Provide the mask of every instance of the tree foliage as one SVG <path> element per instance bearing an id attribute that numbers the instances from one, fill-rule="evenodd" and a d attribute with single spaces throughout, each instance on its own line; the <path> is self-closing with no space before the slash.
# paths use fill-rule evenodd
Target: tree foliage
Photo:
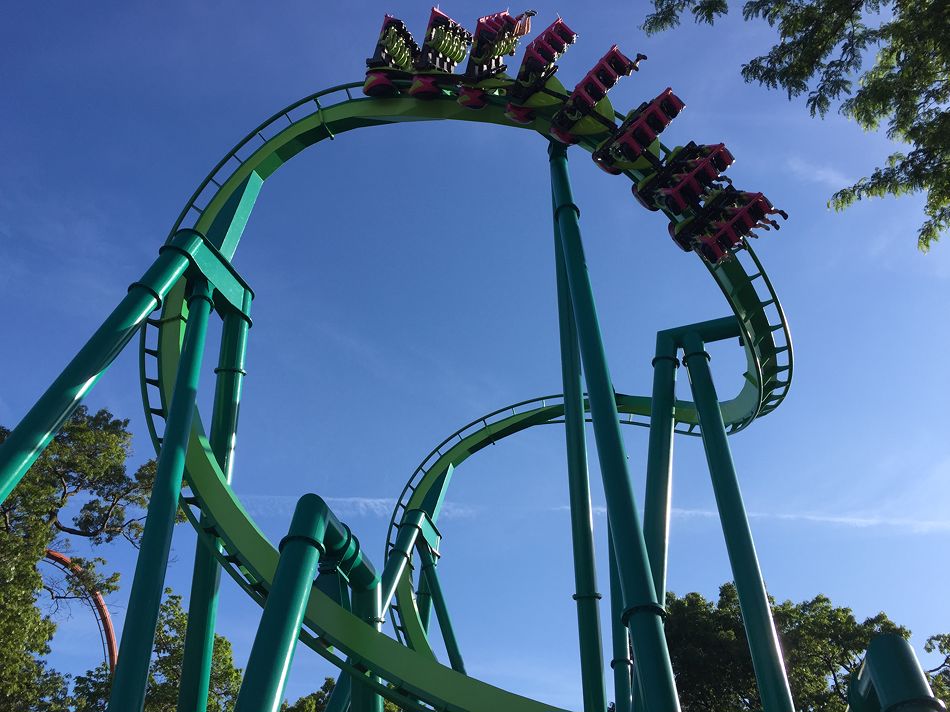
<path id="1" fill-rule="evenodd" d="M 840 210 L 863 198 L 919 192 L 926 193 L 925 220 L 918 231 L 918 247 L 925 252 L 950 226 L 950 4 L 943 0 L 746 0 L 741 11 L 745 20 L 762 19 L 778 31 L 779 41 L 766 54 L 750 59 L 741 69 L 744 80 L 786 90 L 790 99 L 807 93 L 806 104 L 812 115 L 824 116 L 836 102 L 841 113 L 857 121 L 865 130 L 873 130 L 886 123 L 888 137 L 910 145 L 910 152 L 895 152 L 868 176 L 834 194 L 829 204 Z M 682 14 L 689 11 L 697 22 L 712 24 L 729 10 L 727 0 L 653 0 L 654 12 L 647 17 L 643 28 L 650 34 L 678 26 Z"/>
<path id="2" fill-rule="evenodd" d="M 56 627 L 53 616 L 61 605 L 85 597 L 83 589 L 110 592 L 116 589 L 119 575 L 102 571 L 103 559 L 73 557 L 79 575 L 67 579 L 52 574 L 44 577 L 36 567 L 48 549 L 69 550 L 71 540 L 79 536 L 97 545 L 121 537 L 136 544 L 141 534 L 141 515 L 154 479 L 154 462 L 147 463 L 131 474 L 125 466 L 132 449 L 128 421 L 117 419 L 105 409 L 92 415 L 85 407 L 79 407 L 0 508 L 0 640 L 0 709 L 34 710 L 44 712 L 65 709 L 67 680 L 41 662 Z M 0 443 L 6 439 L 10 431 L 0 426 Z"/>
<path id="3" fill-rule="evenodd" d="M 144 712 L 175 712 L 177 707 L 188 615 L 182 607 L 181 597 L 166 589 L 159 616 L 153 658 L 150 664 Z M 241 683 L 241 671 L 234 666 L 232 648 L 228 639 L 220 635 L 215 635 L 207 712 L 225 712 L 233 708 Z M 110 688 L 110 676 L 107 666 L 102 665 L 76 678 L 73 693 L 75 712 L 105 712 Z"/>
<path id="4" fill-rule="evenodd" d="M 335 687 L 335 680 L 331 677 L 326 677 L 324 682 L 320 689 L 303 697 L 299 698 L 292 704 L 285 700 L 281 707 L 281 712 L 324 712 Z M 392 702 L 384 698 L 383 703 L 384 712 L 401 712 L 401 708 Z"/>
<path id="5" fill-rule="evenodd" d="M 929 653 L 937 652 L 945 657 L 940 664 L 928 671 L 935 696 L 944 701 L 950 700 L 950 634 L 933 635 L 925 642 L 925 651 Z"/>
<path id="6" fill-rule="evenodd" d="M 721 586 L 718 600 L 714 602 L 697 593 L 690 593 L 680 598 L 668 593 L 666 602 L 669 615 L 665 627 L 683 712 L 752 712 L 761 708 L 735 586 L 730 583 Z M 909 637 L 910 631 L 893 623 L 883 612 L 858 622 L 850 608 L 834 606 L 826 596 L 819 596 L 797 603 L 787 601 L 773 606 L 773 617 L 782 646 L 790 685 L 797 709 L 803 712 L 844 712 L 847 706 L 848 677 L 858 669 L 871 638 L 880 633 L 896 633 Z M 935 695 L 945 695 L 950 666 L 950 634 L 929 638 L 928 650 L 938 650 L 948 656 L 942 666 L 931 671 Z"/>

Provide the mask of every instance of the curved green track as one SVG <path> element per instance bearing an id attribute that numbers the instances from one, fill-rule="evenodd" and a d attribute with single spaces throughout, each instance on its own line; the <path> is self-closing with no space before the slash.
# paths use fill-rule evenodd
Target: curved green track
<path id="1" fill-rule="evenodd" d="M 189 226 L 212 238 L 226 258 L 231 260 L 261 184 L 282 165 L 307 147 L 354 129 L 412 121 L 452 120 L 489 123 L 548 134 L 550 114 L 541 110 L 531 126 L 516 125 L 505 117 L 503 100 L 494 96 L 483 110 L 461 108 L 450 88 L 441 99 L 422 101 L 409 98 L 371 99 L 358 95 L 362 81 L 322 91 L 293 104 L 264 122 L 227 154 L 195 192 L 170 233 Z M 300 639 L 340 668 L 353 671 L 343 656 L 353 659 L 393 685 L 379 691 L 408 709 L 482 710 L 492 708 L 513 712 L 551 710 L 553 706 L 513 694 L 440 665 L 429 646 L 414 604 L 411 578 L 405 575 L 397 590 L 396 625 L 409 647 L 376 631 L 314 588 Z M 747 248 L 715 268 L 705 263 L 738 321 L 748 365 L 740 393 L 720 405 L 730 434 L 777 408 L 786 395 L 792 375 L 792 349 L 786 320 L 767 276 L 753 252 Z M 196 412 L 187 458 L 186 480 L 190 490 L 183 498 L 183 507 L 201 537 L 211 544 L 221 543 L 221 564 L 257 602 L 264 603 L 276 569 L 279 553 L 246 512 L 224 478 Z M 390 544 L 402 511 L 419 507 L 447 470 L 489 444 L 536 425 L 555 422 L 564 414 L 560 395 L 521 402 L 483 416 L 449 436 L 426 457 L 407 482 L 394 512 L 390 530 Z M 149 320 L 141 341 L 142 390 L 153 441 L 160 448 L 163 418 L 171 398 L 187 314 L 183 279 L 165 299 L 161 318 Z M 625 423 L 649 425 L 650 397 L 617 394 L 617 403 Z M 676 401 L 677 433 L 698 434 L 698 417 L 691 401 Z M 597 144 L 586 138 L 579 145 L 590 152 Z M 642 177 L 632 171 L 626 175 L 635 181 Z"/>

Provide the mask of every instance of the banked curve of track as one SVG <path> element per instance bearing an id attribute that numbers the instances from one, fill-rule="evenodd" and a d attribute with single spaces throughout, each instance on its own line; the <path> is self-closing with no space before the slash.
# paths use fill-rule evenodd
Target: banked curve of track
<path id="1" fill-rule="evenodd" d="M 423 101 L 410 98 L 372 99 L 359 96 L 360 81 L 315 93 L 282 110 L 253 130 L 219 162 L 189 200 L 170 233 L 187 226 L 206 234 L 215 230 L 229 235 L 230 247 L 221 251 L 231 259 L 257 194 L 222 227 L 219 220 L 229 201 L 239 200 L 250 184 L 260 185 L 282 165 L 307 147 L 354 129 L 412 121 L 453 120 L 490 123 L 548 134 L 550 114 L 540 112 L 534 124 L 524 127 L 505 118 L 503 101 L 493 97 L 485 108 L 476 112 L 459 106 L 451 88 L 441 98 Z M 425 644 L 413 650 L 374 630 L 314 588 L 300 639 L 343 670 L 355 671 L 344 655 L 392 684 L 379 690 L 407 709 L 479 710 L 504 709 L 514 712 L 539 712 L 556 708 L 463 675 L 439 663 Z M 787 323 L 772 286 L 754 253 L 746 248 L 716 268 L 705 263 L 738 320 L 748 364 L 741 393 L 721 405 L 730 433 L 775 409 L 786 396 L 792 373 L 792 351 Z M 222 475 L 205 434 L 200 415 L 196 412 L 189 444 L 185 476 L 189 491 L 183 495 L 183 508 L 199 535 L 210 545 L 221 544 L 221 565 L 255 601 L 263 604 L 277 565 L 278 551 L 256 525 Z M 163 417 L 171 397 L 187 313 L 183 280 L 166 296 L 160 318 L 150 319 L 142 333 L 140 355 L 143 400 L 155 448 L 160 449 Z M 493 421 L 510 407 L 475 422 L 487 425 L 480 437 L 497 435 L 500 428 L 524 424 L 536 417 L 555 418 L 559 406 L 546 403 L 530 408 L 530 402 L 516 405 L 527 409 Z M 629 417 L 649 415 L 649 397 L 617 396 Z M 687 400 L 677 403 L 678 429 L 693 432 L 696 428 L 696 411 Z M 421 472 L 423 481 L 444 456 L 437 447 L 435 461 L 425 460 L 413 477 Z M 462 430 L 450 437 L 466 441 L 480 430 L 471 433 Z M 586 139 L 578 145 L 590 152 L 596 143 Z"/>

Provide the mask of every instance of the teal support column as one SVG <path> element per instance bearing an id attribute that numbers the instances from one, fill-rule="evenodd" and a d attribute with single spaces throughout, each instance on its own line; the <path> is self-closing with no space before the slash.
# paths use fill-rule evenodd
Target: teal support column
<path id="1" fill-rule="evenodd" d="M 185 255 L 170 250 L 163 251 L 141 279 L 130 286 L 128 293 L 16 427 L 12 431 L 0 448 L 0 503 L 2 503 L 93 386 L 142 325 L 149 314 L 159 307 L 163 298 L 188 268 L 189 260 Z"/>
<path id="2" fill-rule="evenodd" d="M 234 712 L 279 712 L 283 694 L 320 557 L 324 550 L 324 540 L 328 520 L 326 506 L 317 495 L 307 494 L 298 501 L 288 533 L 280 543 L 280 555 L 271 590 L 268 595 L 236 703 Z"/>
<path id="3" fill-rule="evenodd" d="M 405 513 L 399 526 L 399 530 L 393 549 L 390 553 L 381 576 L 381 600 L 380 617 L 384 618 L 389 608 L 399 582 L 403 575 L 421 533 L 423 523 L 427 517 L 426 512 L 420 509 L 413 509 Z"/>
<path id="4" fill-rule="evenodd" d="M 327 703 L 325 712 L 345 712 L 350 705 L 352 689 L 351 675 L 342 671 L 338 677 L 335 685 Z"/>
<path id="5" fill-rule="evenodd" d="M 898 634 L 884 634 L 876 636 L 870 643 L 864 662 L 849 682 L 848 695 L 848 707 L 854 712 L 888 712 L 899 709 L 903 712 L 946 712 L 946 704 L 934 696 L 925 673 L 908 641 Z"/>
<path id="6" fill-rule="evenodd" d="M 422 522 L 428 517 L 422 509 L 413 509 L 404 514 L 395 543 L 384 568 L 379 586 L 369 591 L 353 591 L 354 611 L 377 629 L 381 630 L 382 623 L 394 596 L 396 588 L 409 562 L 409 558 L 422 529 Z M 327 712 L 342 712 L 350 704 L 351 698 L 354 712 L 363 712 L 367 709 L 376 710 L 377 705 L 382 705 L 382 700 L 377 693 L 364 685 L 352 685 L 350 674 L 342 671 L 327 706 Z"/>
<path id="7" fill-rule="evenodd" d="M 339 574 L 336 565 L 331 563 L 332 568 L 321 566 L 315 585 L 335 602 L 348 611 L 352 611 L 348 586 Z M 337 679 L 326 705 L 326 712 L 344 712 L 350 706 L 351 682 L 349 673 L 341 671 Z M 347 662 L 353 663 L 348 657 Z"/>
<path id="8" fill-rule="evenodd" d="M 622 616 L 625 609 L 616 560 L 612 534 L 608 532 L 611 613 L 612 648 L 613 658 L 610 663 L 613 673 L 616 711 L 621 712 L 630 712 L 632 708 L 632 680 L 633 662 L 630 651 L 629 631 L 622 621 Z"/>
<path id="9" fill-rule="evenodd" d="M 205 712 L 207 707 L 211 672 L 220 576 L 220 568 L 214 552 L 199 538 L 196 548 L 178 701 L 178 712 Z M 249 324 L 250 293 L 246 293 L 245 314 L 232 311 L 224 315 L 214 400 L 214 404 L 209 440 L 227 481 L 231 482 L 233 470 L 233 459 L 245 366 L 245 359 Z"/>
<path id="10" fill-rule="evenodd" d="M 421 623 L 424 631 L 428 634 L 432 603 L 431 593 L 427 577 L 421 571 L 417 593 L 417 607 Z"/>
<path id="11" fill-rule="evenodd" d="M 599 608 L 600 595 L 597 591 L 597 586 L 593 534 L 593 523 L 585 435 L 585 416 L 580 355 L 578 349 L 576 326 L 570 300 L 570 290 L 564 264 L 559 227 L 555 224 L 556 275 L 563 391 L 566 446 L 574 567 L 575 589 L 574 599 L 577 607 L 578 632 L 584 712 L 605 712 L 606 700 Z"/>
<path id="12" fill-rule="evenodd" d="M 381 615 L 381 586 L 378 585 L 370 589 L 353 589 L 352 594 L 353 612 L 363 619 L 366 623 L 378 631 L 381 630 L 383 619 Z M 351 712 L 383 712 L 383 701 L 379 693 L 367 685 L 361 683 L 358 677 L 351 679 Z M 379 681 L 374 676 L 372 680 Z"/>
<path id="13" fill-rule="evenodd" d="M 422 563 L 422 571 L 428 583 L 432 601 L 432 605 L 435 611 L 452 669 L 465 674 L 465 668 L 439 579 L 436 570 L 435 559 L 427 544 L 423 543 L 417 547 Z"/>
<path id="14" fill-rule="evenodd" d="M 625 450 L 621 436 L 614 389 L 610 378 L 578 224 L 579 210 L 573 202 L 567 168 L 566 147 L 553 141 L 549 149 L 555 210 L 554 216 L 560 230 L 563 254 L 588 390 L 595 437 L 605 490 L 608 520 L 613 535 L 625 605 L 624 622 L 630 629 L 635 658 L 642 674 L 644 699 L 650 712 L 679 712 L 679 703 L 662 625 L 663 610 L 657 601 L 643 532 L 630 481 Z"/>
<path id="15" fill-rule="evenodd" d="M 189 314 L 163 441 L 130 593 L 128 611 L 122 633 L 117 667 L 114 676 L 108 708 L 109 712 L 140 712 L 143 707 L 146 683 L 181 486 L 190 431 L 195 408 L 200 367 L 212 305 L 210 288 L 206 280 L 202 277 L 190 280 L 188 298 Z"/>
<path id="16" fill-rule="evenodd" d="M 656 353 L 652 363 L 654 370 L 647 463 L 644 515 L 644 534 L 658 603 L 665 606 L 666 578 L 671 504 L 675 389 L 675 378 L 679 362 L 676 356 L 676 346 L 672 337 L 663 331 L 657 334 Z"/>
<path id="17" fill-rule="evenodd" d="M 741 494 L 718 400 L 702 339 L 695 333 L 688 333 L 683 339 L 684 357 L 700 422 L 703 441 L 728 554 L 734 578 L 764 712 L 794 712 L 794 706 L 786 675 L 785 667 Z"/>

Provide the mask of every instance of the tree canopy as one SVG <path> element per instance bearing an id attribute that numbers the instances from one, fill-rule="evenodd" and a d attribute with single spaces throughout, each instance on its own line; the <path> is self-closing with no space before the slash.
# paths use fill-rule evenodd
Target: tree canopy
<path id="1" fill-rule="evenodd" d="M 5 502 L 0 505 L 0 640 L 0 709 L 61 710 L 66 703 L 67 678 L 49 669 L 43 661 L 56 626 L 53 616 L 59 607 L 81 597 L 80 588 L 108 593 L 117 589 L 118 574 L 102 570 L 103 559 L 72 557 L 79 575 L 65 580 L 42 576 L 36 567 L 49 548 L 68 552 L 72 539 L 83 538 L 97 545 L 121 537 L 136 545 L 141 535 L 143 509 L 148 498 L 155 471 L 154 461 L 149 461 L 130 474 L 125 463 L 131 454 L 131 438 L 127 420 L 117 419 L 105 409 L 92 414 L 85 406 L 76 410 Z M 5 440 L 10 431 L 0 426 L 0 443 Z"/>
<path id="2" fill-rule="evenodd" d="M 185 634 L 187 626 L 187 614 L 182 606 L 182 597 L 167 589 L 160 610 L 153 657 L 150 666 L 144 708 L 144 712 L 176 712 L 184 651 Z M 232 649 L 229 639 L 215 634 L 207 712 L 225 712 L 233 708 L 241 683 L 241 671 L 234 666 Z M 74 712 L 106 712 L 110 687 L 110 674 L 107 666 L 102 665 L 76 678 L 73 693 Z"/>
<path id="3" fill-rule="evenodd" d="M 888 137 L 910 145 L 909 152 L 896 152 L 887 157 L 884 166 L 832 195 L 830 204 L 840 210 L 864 198 L 920 192 L 926 193 L 925 219 L 917 234 L 919 248 L 925 252 L 950 226 L 950 4 L 943 0 L 746 0 L 741 9 L 745 20 L 761 19 L 777 30 L 779 41 L 766 54 L 752 58 L 740 69 L 744 80 L 785 90 L 790 99 L 807 93 L 806 104 L 812 115 L 825 116 L 836 102 L 840 112 L 870 131 L 886 123 Z M 652 34 L 675 27 L 687 11 L 699 22 L 711 24 L 728 12 L 728 0 L 653 0 L 654 12 L 645 19 L 644 29 Z"/>
<path id="4" fill-rule="evenodd" d="M 708 600 L 699 593 L 690 593 L 680 598 L 671 593 L 666 596 L 668 616 L 665 627 L 683 712 L 753 712 L 761 708 L 735 586 L 730 583 L 721 586 L 717 602 Z M 896 633 L 909 637 L 910 631 L 894 623 L 883 612 L 859 622 L 850 608 L 836 606 L 824 594 L 798 603 L 788 601 L 773 605 L 773 617 L 782 646 L 790 685 L 797 709 L 803 712 L 845 712 L 849 676 L 858 669 L 871 638 L 880 633 Z M 946 696 L 949 659 L 930 672 L 936 696 Z M 950 634 L 930 637 L 927 645 L 950 656 Z"/>

